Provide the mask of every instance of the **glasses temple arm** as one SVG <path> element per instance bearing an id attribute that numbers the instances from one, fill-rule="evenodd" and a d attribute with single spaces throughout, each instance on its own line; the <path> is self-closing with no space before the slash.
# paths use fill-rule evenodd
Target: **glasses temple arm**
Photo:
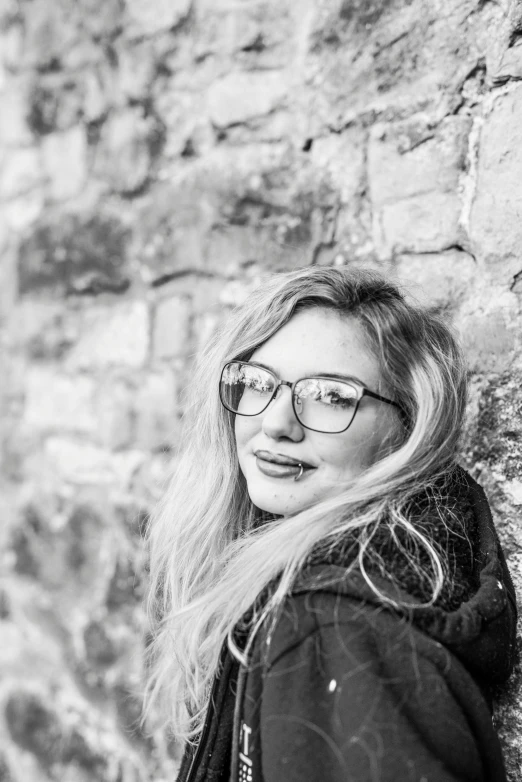
<path id="1" fill-rule="evenodd" d="M 380 395 L 364 387 L 363 391 L 363 395 L 367 395 L 374 398 L 378 400 L 397 407 L 400 409 L 403 407 L 398 403 L 394 401 Z"/>

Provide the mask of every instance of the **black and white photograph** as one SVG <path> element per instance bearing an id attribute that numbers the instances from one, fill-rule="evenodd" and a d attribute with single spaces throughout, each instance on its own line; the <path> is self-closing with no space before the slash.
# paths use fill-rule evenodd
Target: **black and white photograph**
<path id="1" fill-rule="evenodd" d="M 522 782 L 522 395 L 522 0 L 0 0 L 0 782 Z"/>

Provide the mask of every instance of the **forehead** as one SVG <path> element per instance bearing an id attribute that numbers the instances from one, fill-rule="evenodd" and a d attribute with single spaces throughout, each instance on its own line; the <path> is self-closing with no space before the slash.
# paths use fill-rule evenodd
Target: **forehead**
<path id="1" fill-rule="evenodd" d="M 381 379 L 381 374 L 378 362 L 367 346 L 363 332 L 358 322 L 352 317 L 343 315 L 331 310 L 315 308 L 298 312 L 270 338 L 253 353 L 251 360 L 261 362 L 271 367 L 283 379 L 293 381 L 303 376 L 336 373 L 357 378 L 369 387 L 377 387 Z"/>

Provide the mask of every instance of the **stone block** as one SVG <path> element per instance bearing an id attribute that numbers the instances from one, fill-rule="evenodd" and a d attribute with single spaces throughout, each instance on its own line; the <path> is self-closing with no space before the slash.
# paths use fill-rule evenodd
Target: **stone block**
<path id="1" fill-rule="evenodd" d="M 451 250 L 444 253 L 428 253 L 420 255 L 416 254 L 397 256 L 395 270 L 398 282 L 405 287 L 413 297 L 423 305 L 437 309 L 442 309 L 454 306 L 464 298 L 476 285 L 476 280 L 479 275 L 475 261 L 468 253 L 457 250 Z"/>
<path id="2" fill-rule="evenodd" d="M 272 269 L 290 269 L 313 262 L 318 245 L 332 241 L 332 231 L 339 198 L 326 173 L 294 157 L 284 144 L 268 158 L 257 156 L 250 149 L 232 159 L 219 161 L 221 166 L 230 165 L 226 177 L 218 178 L 218 166 L 211 171 L 212 179 L 216 179 L 217 201 L 217 214 L 207 238 L 206 259 L 207 267 L 221 274 L 235 274 L 238 262 L 244 268 L 257 263 Z"/>
<path id="3" fill-rule="evenodd" d="M 103 306 L 92 306 L 83 312 L 82 322 L 79 339 L 68 355 L 66 364 L 69 368 L 79 370 L 93 369 L 102 370 L 112 366 L 143 367 L 149 355 L 149 311 L 145 301 L 134 300 Z"/>
<path id="4" fill-rule="evenodd" d="M 153 162 L 163 143 L 164 130 L 156 118 L 145 114 L 141 108 L 129 108 L 111 115 L 103 125 L 95 151 L 93 173 L 116 191 L 125 195 L 131 195 L 139 191 L 148 180 Z"/>
<path id="5" fill-rule="evenodd" d="M 272 219 L 257 222 L 253 219 L 251 224 L 239 225 L 226 225 L 218 226 L 208 235 L 207 255 L 209 267 L 223 275 L 229 275 L 237 273 L 238 268 L 246 268 L 254 263 L 273 270 L 288 270 L 306 265 L 312 262 L 316 245 L 320 242 L 321 216 L 318 209 L 315 214 L 294 214 L 282 211 L 274 215 Z"/>
<path id="6" fill-rule="evenodd" d="M 79 76 L 66 74 L 60 71 L 56 71 L 44 75 L 34 81 L 28 95 L 26 115 L 27 124 L 32 132 L 36 137 L 42 137 L 53 132 L 67 130 L 82 121 L 84 108 L 84 91 L 82 80 Z"/>
<path id="7" fill-rule="evenodd" d="M 493 296 L 490 306 L 470 312 L 462 312 L 456 323 L 461 335 L 461 339 L 470 370 L 478 373 L 505 372 L 513 363 L 517 346 L 519 330 L 517 323 L 509 309 L 498 305 Z"/>
<path id="8" fill-rule="evenodd" d="M 15 23 L 16 14 L 13 14 L 10 21 L 4 24 L 0 20 L 0 34 L 2 58 L 0 68 L 4 74 L 1 80 L 5 86 L 8 81 L 8 74 L 12 73 L 20 67 L 24 45 L 24 31 L 21 22 Z"/>
<path id="9" fill-rule="evenodd" d="M 520 173 L 522 166 L 522 86 L 496 98 L 491 111 L 484 121 L 480 137 L 475 197 L 470 216 L 470 235 L 474 253 L 492 264 L 505 264 L 512 259 L 519 261 L 522 242 L 522 223 L 520 216 L 522 209 L 522 180 Z"/>
<path id="10" fill-rule="evenodd" d="M 138 205 L 132 248 L 132 253 L 139 261 L 142 278 L 148 283 L 164 281 L 174 274 L 185 272 L 193 272 L 204 266 L 205 234 L 215 215 L 212 200 L 213 195 L 211 182 L 207 182 L 207 187 L 191 182 L 181 182 L 177 184 L 164 184 L 156 186 Z"/>
<path id="11" fill-rule="evenodd" d="M 520 12 L 517 4 L 507 8 L 487 4 L 480 8 L 479 23 L 476 27 L 477 41 L 480 49 L 485 55 L 485 64 L 489 84 L 496 85 L 502 84 L 511 79 L 515 80 L 522 77 L 520 39 L 519 33 L 520 27 Z"/>
<path id="12" fill-rule="evenodd" d="M 172 299 L 179 299 L 190 300 L 193 315 L 205 314 L 216 310 L 220 311 L 219 299 L 225 280 L 219 276 L 201 273 L 196 269 L 193 274 L 186 274 L 174 276 L 172 280 L 164 283 L 161 287 L 161 301 L 166 301 Z M 249 279 L 257 273 L 249 266 L 245 271 Z"/>
<path id="13" fill-rule="evenodd" d="M 108 624 L 98 620 L 91 620 L 84 629 L 83 634 L 83 638 L 86 658 L 89 664 L 97 668 L 106 668 L 114 664 L 118 658 L 118 649 L 114 639 L 110 636 Z"/>
<path id="14" fill-rule="evenodd" d="M 158 0 L 153 4 L 144 0 L 124 0 L 129 15 L 134 24 L 134 32 L 138 35 L 153 35 L 162 31 L 172 29 L 185 19 L 191 7 L 191 0 Z"/>
<path id="15" fill-rule="evenodd" d="M 19 523 L 12 531 L 9 542 L 9 546 L 13 556 L 13 570 L 20 575 L 35 579 L 39 577 L 40 573 L 41 536 L 41 526 L 39 516 L 29 508 L 25 511 L 23 523 Z"/>
<path id="16" fill-rule="evenodd" d="M 22 749 L 30 752 L 37 757 L 45 768 L 62 759 L 62 749 L 65 738 L 64 728 L 55 712 L 49 706 L 44 704 L 37 694 L 29 691 L 21 690 L 14 690 L 7 699 L 4 708 L 6 723 L 12 740 Z"/>
<path id="17" fill-rule="evenodd" d="M 76 575 L 76 579 L 85 586 L 94 585 L 97 580 L 100 560 L 106 556 L 100 543 L 103 539 L 106 526 L 98 511 L 86 504 L 78 504 L 69 516 L 66 525 L 57 533 L 64 547 L 65 563 Z"/>
<path id="18" fill-rule="evenodd" d="M 5 324 L 9 319 L 16 307 L 18 298 L 17 275 L 17 253 L 14 244 L 6 244 L 2 246 L 2 242 L 0 237 L 0 255 L 2 267 L 0 273 L 0 323 Z"/>
<path id="19" fill-rule="evenodd" d="M 78 126 L 62 133 L 53 133 L 45 136 L 41 144 L 43 165 L 47 177 L 50 196 L 54 200 L 63 201 L 78 195 L 84 186 L 87 176 L 87 141 L 84 127 Z"/>
<path id="20" fill-rule="evenodd" d="M 12 617 L 11 602 L 8 592 L 3 588 L 0 591 L 0 620 L 3 621 L 9 620 Z M 1 774 L 0 777 L 1 780 Z"/>
<path id="21" fill-rule="evenodd" d="M 11 768 L 7 759 L 3 753 L 0 753 L 0 779 L 4 782 L 14 782 L 14 777 L 11 771 Z"/>
<path id="22" fill-rule="evenodd" d="M 43 182 L 43 174 L 40 155 L 36 148 L 11 150 L 0 162 L 0 199 L 7 200 L 22 195 L 41 186 Z"/>
<path id="23" fill-rule="evenodd" d="M 139 448 L 146 450 L 155 450 L 168 449 L 176 443 L 179 432 L 178 389 L 175 374 L 168 369 L 148 374 L 137 390 L 134 401 L 135 443 Z"/>
<path id="24" fill-rule="evenodd" d="M 374 206 L 405 199 L 431 192 L 455 192 L 466 163 L 468 134 L 470 129 L 470 117 L 460 116 L 448 117 L 434 130 L 426 117 L 422 116 L 406 121 L 387 125 L 377 124 L 372 127 L 368 151 L 368 173 L 371 199 Z"/>
<path id="25" fill-rule="evenodd" d="M 117 560 L 115 569 L 109 583 L 105 600 L 106 607 L 110 611 L 115 611 L 127 607 L 133 607 L 143 599 L 144 595 L 144 582 L 135 564 L 129 559 L 123 559 L 121 558 Z"/>
<path id="26" fill-rule="evenodd" d="M 95 385 L 93 379 L 84 375 L 68 376 L 53 367 L 40 366 L 36 365 L 29 368 L 26 378 L 26 396 L 24 414 L 24 422 L 27 427 L 41 432 L 58 431 L 66 431 L 94 435 L 98 429 L 94 406 L 94 395 Z"/>
<path id="27" fill-rule="evenodd" d="M 17 234 L 22 235 L 26 232 L 32 230 L 36 222 L 40 217 L 44 208 L 44 190 L 43 187 L 10 200 L 2 205 L 2 215 L 9 229 Z"/>
<path id="28" fill-rule="evenodd" d="M 83 34 L 81 43 L 88 41 L 86 33 L 96 40 L 107 38 L 112 39 L 121 29 L 123 25 L 123 5 L 121 0 L 76 0 L 73 5 L 76 12 L 76 20 Z"/>
<path id="29" fill-rule="evenodd" d="M 403 112 L 408 114 L 435 105 L 443 112 L 445 106 L 450 108 L 458 85 L 477 63 L 476 43 L 467 0 L 456 0 L 449 9 L 437 2 L 420 7 L 406 0 L 390 3 L 369 3 L 364 0 L 340 0 L 335 3 L 317 3 L 313 7 L 307 44 L 305 101 L 308 109 L 302 118 L 311 131 L 306 135 L 315 136 L 329 127 L 340 129 L 362 114 Z"/>
<path id="30" fill-rule="evenodd" d="M 26 79 L 10 77 L 9 82 L 0 93 L 0 100 L 2 108 L 0 115 L 0 143 L 4 146 L 26 145 L 32 142 L 33 138 L 27 122 L 27 95 L 28 87 Z"/>
<path id="31" fill-rule="evenodd" d="M 516 45 L 506 50 L 502 56 L 498 65 L 493 74 L 493 78 L 496 83 L 503 83 L 511 79 L 516 80 L 522 79 L 522 47 L 520 39 Z"/>
<path id="32" fill-rule="evenodd" d="M 190 335 L 191 301 L 185 297 L 174 297 L 158 300 L 155 310 L 153 336 L 153 354 L 155 358 L 160 359 L 170 358 L 186 354 L 191 349 Z"/>
<path id="33" fill-rule="evenodd" d="M 25 298 L 19 301 L 6 323 L 7 344 L 19 351 L 23 351 L 30 359 L 45 360 L 51 360 L 60 359 L 78 337 L 78 324 L 72 313 L 63 310 L 59 303 Z"/>
<path id="34" fill-rule="evenodd" d="M 88 739 L 81 731 L 85 726 L 85 714 L 71 714 L 70 708 L 61 713 L 50 703 L 56 699 L 56 692 L 51 693 L 46 691 L 17 688 L 10 692 L 4 707 L 6 720 L 11 738 L 19 748 L 29 753 L 38 760 L 39 772 L 44 771 L 46 778 L 58 777 L 63 780 L 88 778 L 108 782 L 110 778 L 107 774 L 109 759 L 96 747 L 91 744 L 92 738 L 87 730 Z"/>
<path id="35" fill-rule="evenodd" d="M 226 275 L 235 273 L 238 268 L 244 268 L 253 263 L 262 262 L 268 249 L 268 243 L 266 234 L 256 228 L 247 225 L 225 224 L 217 227 L 209 234 L 207 252 L 210 266 Z"/>
<path id="36" fill-rule="evenodd" d="M 470 121 L 468 117 L 455 116 L 447 118 L 434 130 L 425 116 L 418 116 L 406 121 L 389 125 L 377 124 L 371 133 L 368 155 L 368 174 L 374 221 L 374 241 L 379 255 L 385 259 L 397 252 L 436 252 L 458 243 L 461 232 L 459 225 L 461 205 L 457 195 L 460 176 L 465 168 Z"/>
<path id="37" fill-rule="evenodd" d="M 134 408 L 133 404 L 134 392 L 132 383 L 124 378 L 118 377 L 110 373 L 103 378 L 98 384 L 95 401 L 97 425 L 97 442 L 103 446 L 112 450 L 119 450 L 130 447 L 134 436 Z"/>
<path id="38" fill-rule="evenodd" d="M 58 219 L 49 218 L 34 227 L 21 243 L 19 253 L 19 289 L 22 294 L 47 289 L 66 294 L 81 293 L 98 293 L 104 291 L 120 292 L 128 288 L 129 280 L 126 266 L 129 229 L 114 214 L 61 214 Z"/>
<path id="39" fill-rule="evenodd" d="M 55 595 L 59 593 L 60 606 L 66 610 L 76 601 L 83 605 L 101 597 L 106 587 L 108 576 L 108 527 L 95 507 L 87 503 L 79 503 L 65 510 L 38 506 L 34 503 L 23 508 L 19 520 L 13 529 L 10 546 L 15 556 L 15 571 L 38 581 L 41 586 Z"/>
<path id="40" fill-rule="evenodd" d="M 314 139 L 310 154 L 312 164 L 320 172 L 327 172 L 334 188 L 338 191 L 342 204 L 349 204 L 361 196 L 365 181 L 366 141 L 364 132 L 357 128 L 344 130 L 342 134 L 331 134 L 325 137 Z"/>
<path id="41" fill-rule="evenodd" d="M 136 472 L 142 465 L 148 455 L 135 449 L 111 455 L 106 449 L 87 443 L 78 441 L 65 437 L 54 436 L 48 438 L 45 443 L 43 457 L 38 464 L 38 476 L 61 483 L 66 483 L 78 486 L 95 486 L 100 488 L 113 486 L 122 490 L 127 490 Z"/>
<path id="42" fill-rule="evenodd" d="M 389 258 L 395 253 L 409 252 L 414 253 L 439 252 L 461 243 L 462 237 L 460 225 L 461 203 L 459 197 L 454 193 L 434 191 L 396 202 L 383 205 L 374 215 L 373 233 L 375 246 L 380 257 L 384 259 Z"/>
<path id="43" fill-rule="evenodd" d="M 195 55 L 199 58 L 205 58 L 213 55 L 220 58 L 233 57 L 246 70 L 273 70 L 289 64 L 295 57 L 302 28 L 306 26 L 306 15 L 290 3 L 283 0 L 277 3 L 264 0 L 253 4 L 235 5 L 204 0 L 198 3 L 195 9 Z"/>
<path id="44" fill-rule="evenodd" d="M 24 66 L 38 69 L 42 71 L 55 69 L 60 63 L 62 54 L 73 46 L 78 36 L 78 31 L 72 17 L 67 14 L 66 3 L 50 3 L 45 0 L 35 0 L 31 5 L 30 13 L 25 14 L 25 41 Z"/>
<path id="45" fill-rule="evenodd" d="M 158 59 L 153 41 L 148 40 L 132 41 L 120 38 L 115 41 L 115 50 L 118 61 L 118 68 L 117 75 L 119 90 L 123 96 L 135 101 L 146 99 L 153 85 L 158 65 Z"/>
<path id="46" fill-rule="evenodd" d="M 276 109 L 267 116 L 258 118 L 245 123 L 229 126 L 226 131 L 227 142 L 232 146 L 249 145 L 260 143 L 274 143 L 278 142 L 285 143 L 298 143 L 302 132 L 302 127 L 298 116 L 287 107 L 283 109 Z"/>
<path id="47" fill-rule="evenodd" d="M 266 115 L 282 105 L 288 95 L 289 84 L 282 73 L 262 72 L 232 72 L 212 83 L 208 92 L 208 110 L 210 118 L 217 127 L 224 127 L 247 122 L 254 118 Z"/>
<path id="48" fill-rule="evenodd" d="M 86 122 L 95 124 L 99 124 L 109 112 L 114 101 L 117 89 L 116 84 L 116 76 L 105 64 L 101 64 L 91 68 L 84 74 L 83 81 L 84 94 L 83 95 L 83 112 Z"/>
<path id="49" fill-rule="evenodd" d="M 191 90 L 180 90 L 172 88 L 161 91 L 156 100 L 156 109 L 165 126 L 165 144 L 163 153 L 166 158 L 170 159 L 180 156 L 186 159 L 191 157 L 200 156 L 211 149 L 215 144 L 215 132 L 209 119 L 206 115 L 206 106 L 204 96 Z"/>

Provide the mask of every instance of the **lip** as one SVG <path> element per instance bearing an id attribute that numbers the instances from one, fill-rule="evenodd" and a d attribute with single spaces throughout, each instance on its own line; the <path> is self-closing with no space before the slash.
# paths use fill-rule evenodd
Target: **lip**
<path id="1" fill-rule="evenodd" d="M 305 475 L 315 468 L 305 462 L 280 454 L 275 454 L 268 451 L 259 450 L 255 451 L 257 469 L 267 477 L 279 479 L 295 478 L 301 474 Z"/>
<path id="2" fill-rule="evenodd" d="M 281 454 L 274 453 L 264 450 L 256 450 L 254 453 L 258 459 L 278 465 L 297 467 L 312 468 L 312 465 L 309 464 L 302 460 L 297 459 Z"/>
<path id="3" fill-rule="evenodd" d="M 301 468 L 296 464 L 281 464 L 263 459 L 258 456 L 256 459 L 256 465 L 258 470 L 264 475 L 271 478 L 281 479 L 290 478 L 294 478 L 299 475 Z"/>

